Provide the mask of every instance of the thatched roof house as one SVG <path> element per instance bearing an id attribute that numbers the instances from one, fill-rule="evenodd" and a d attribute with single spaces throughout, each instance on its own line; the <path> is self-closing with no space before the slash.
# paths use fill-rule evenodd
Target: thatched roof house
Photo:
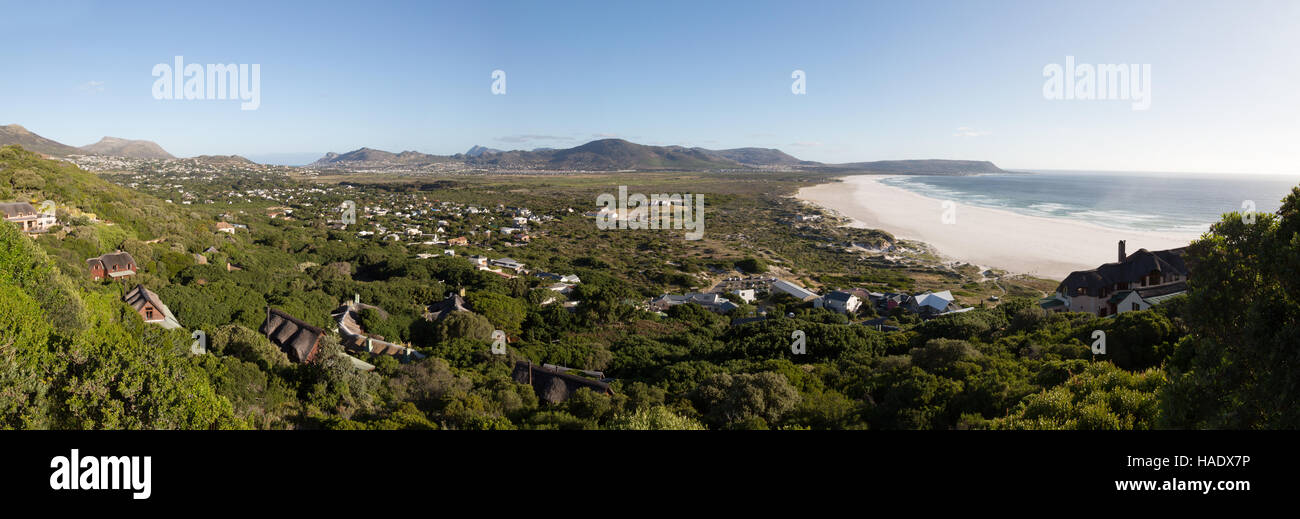
<path id="1" fill-rule="evenodd" d="M 136 275 L 137 266 L 135 260 L 129 253 L 120 250 L 85 260 L 92 279 L 97 281 L 105 278 L 120 279 Z"/>
<path id="2" fill-rule="evenodd" d="M 425 320 L 434 321 L 441 321 L 455 312 L 467 312 L 471 311 L 465 305 L 465 301 L 462 296 L 456 293 L 451 293 L 445 300 L 430 305 L 423 316 Z"/>
<path id="3" fill-rule="evenodd" d="M 520 361 L 515 364 L 512 376 L 515 381 L 532 385 L 539 399 L 552 404 L 563 402 L 569 398 L 578 390 L 584 387 L 601 394 L 612 395 L 612 391 L 607 383 L 567 373 L 561 369 L 535 365 L 527 361 Z"/>
<path id="4" fill-rule="evenodd" d="M 298 363 L 309 363 L 314 361 L 319 349 L 320 341 L 325 332 L 320 328 L 308 324 L 279 310 L 267 307 L 267 319 L 259 331 L 286 353 L 291 360 Z"/>
<path id="5" fill-rule="evenodd" d="M 1130 255 L 1123 256 L 1121 243 L 1121 261 L 1104 264 L 1093 270 L 1079 271 L 1073 272 L 1063 280 L 1057 289 L 1057 293 L 1073 296 L 1082 295 L 1097 297 L 1107 296 L 1115 291 L 1129 288 L 1134 284 L 1143 287 L 1161 285 L 1173 282 L 1185 281 L 1189 273 L 1183 258 L 1186 248 L 1181 248 L 1157 251 L 1139 250 Z"/>
<path id="6" fill-rule="evenodd" d="M 128 305 L 132 306 L 145 322 L 157 324 L 167 329 L 180 328 L 180 324 L 166 305 L 162 303 L 157 294 L 149 290 L 142 285 L 138 285 L 124 296 L 124 300 Z"/>

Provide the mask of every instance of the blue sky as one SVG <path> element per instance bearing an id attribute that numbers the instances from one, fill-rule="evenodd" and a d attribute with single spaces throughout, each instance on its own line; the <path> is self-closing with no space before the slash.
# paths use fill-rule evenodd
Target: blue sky
<path id="1" fill-rule="evenodd" d="M 204 2 L 4 2 L 0 26 L 0 124 L 18 123 L 41 135 L 72 145 L 90 144 L 105 135 L 154 140 L 176 155 L 300 153 L 343 152 L 362 147 L 450 154 L 477 144 L 497 148 L 567 147 L 610 135 L 644 143 L 724 148 L 746 146 L 777 147 L 801 158 L 831 162 L 917 158 L 990 159 L 1002 167 L 1300 174 L 1300 1 L 1195 2 L 1187 1 L 1069 2 L 625 2 Z M 261 64 L 261 108 L 242 112 L 237 101 L 166 101 L 152 98 L 152 67 L 181 54 L 188 63 Z M 1043 67 L 1069 57 L 1086 64 L 1151 64 L 1151 109 L 1135 112 L 1126 100 L 1048 100 L 1043 97 Z M 507 71 L 507 95 L 491 95 L 491 71 Z M 791 71 L 807 72 L 807 94 L 791 94 Z"/>

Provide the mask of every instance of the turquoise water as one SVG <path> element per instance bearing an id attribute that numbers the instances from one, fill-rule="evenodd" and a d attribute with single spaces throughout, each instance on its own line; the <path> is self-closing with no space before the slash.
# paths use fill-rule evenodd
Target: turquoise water
<path id="1" fill-rule="evenodd" d="M 928 197 L 977 206 L 1002 209 L 1033 216 L 1074 219 L 1117 229 L 1198 234 L 1207 230 L 1223 213 L 1241 211 L 1244 201 L 1254 201 L 1256 211 L 1273 212 L 1279 208 L 1281 199 L 1300 183 L 1300 177 L 1257 175 L 1146 173 L 1067 171 L 1044 171 L 1040 172 L 962 176 L 900 176 L 883 179 L 881 183 L 909 190 Z"/>

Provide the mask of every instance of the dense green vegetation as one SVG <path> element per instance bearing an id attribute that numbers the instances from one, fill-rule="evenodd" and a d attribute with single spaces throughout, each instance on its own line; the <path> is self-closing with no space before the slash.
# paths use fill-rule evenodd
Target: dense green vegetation
<path id="1" fill-rule="evenodd" d="M 1153 309 L 1106 318 L 1083 314 L 1049 314 L 1015 292 L 999 304 L 923 322 L 899 315 L 900 332 L 880 332 L 840 315 L 786 297 L 770 300 L 769 319 L 737 325 L 692 303 L 673 307 L 662 316 L 638 304 L 662 292 L 705 288 L 712 272 L 782 270 L 811 284 L 879 289 L 985 288 L 960 270 L 872 265 L 828 244 L 893 238 L 879 233 L 826 226 L 771 225 L 800 210 L 784 195 L 808 178 L 660 175 L 631 190 L 708 193 L 710 238 L 692 243 L 673 233 L 600 232 L 581 212 L 611 182 L 589 177 L 450 181 L 321 189 L 285 178 L 280 186 L 317 194 L 307 203 L 300 199 L 293 219 L 264 217 L 271 200 L 180 206 L 114 185 L 74 168 L 9 146 L 0 151 L 0 199 L 53 200 L 63 209 L 92 213 L 115 224 L 72 218 L 58 230 L 34 240 L 0 226 L 0 428 L 668 429 L 1009 429 L 1288 428 L 1300 426 L 1294 403 L 1300 331 L 1300 189 L 1292 192 L 1277 215 L 1261 215 L 1253 225 L 1229 214 L 1189 250 L 1194 272 L 1189 295 Z M 502 199 L 557 217 L 527 246 L 511 248 L 499 237 L 479 239 L 468 251 L 518 258 L 538 270 L 578 274 L 583 280 L 563 299 L 581 302 L 571 311 L 556 302 L 538 277 L 507 278 L 475 269 L 461 257 L 415 257 L 438 250 L 408 242 L 369 240 L 330 228 L 318 210 L 345 199 L 402 200 L 417 196 L 487 205 Z M 333 333 L 325 338 L 318 363 L 296 365 L 257 331 L 270 305 L 327 330 L 336 329 L 328 312 L 354 296 L 384 311 L 364 310 L 358 321 L 368 332 L 411 345 L 429 358 L 403 364 L 393 357 L 364 356 L 375 371 L 354 370 Z M 186 329 L 168 331 L 145 323 L 120 300 L 126 286 L 87 280 L 83 259 L 117 249 L 130 251 L 144 271 L 136 281 L 156 291 Z M 542 404 L 531 387 L 509 378 L 514 361 L 524 359 L 604 372 L 615 379 L 613 397 L 582 390 L 562 404 Z M 433 323 L 422 318 L 426 307 L 462 290 L 469 309 Z M 219 213 L 231 213 L 251 228 L 229 235 L 213 231 Z M 495 328 L 512 337 L 506 355 L 491 355 L 487 341 Z M 1088 346 L 1093 330 L 1107 331 L 1108 355 L 1094 358 Z M 191 329 L 207 333 L 209 355 L 189 355 Z M 212 183 L 199 198 L 218 197 L 243 179 Z M 806 333 L 807 354 L 794 355 L 789 345 L 796 329 Z M 1031 297 L 1035 284 L 1011 285 Z"/>

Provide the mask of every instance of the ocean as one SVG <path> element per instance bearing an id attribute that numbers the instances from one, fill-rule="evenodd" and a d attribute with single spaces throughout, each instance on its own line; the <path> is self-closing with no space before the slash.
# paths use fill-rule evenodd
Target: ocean
<path id="1" fill-rule="evenodd" d="M 1253 201 L 1258 212 L 1275 212 L 1292 187 L 1300 183 L 1300 177 L 1260 175 L 1193 174 L 1131 172 L 1041 171 L 967 176 L 900 176 L 883 179 L 882 183 L 908 190 L 927 197 L 970 205 L 1001 209 L 1033 216 L 1074 219 L 1115 229 L 1195 234 L 1203 233 L 1226 212 L 1242 211 L 1244 201 Z"/>

